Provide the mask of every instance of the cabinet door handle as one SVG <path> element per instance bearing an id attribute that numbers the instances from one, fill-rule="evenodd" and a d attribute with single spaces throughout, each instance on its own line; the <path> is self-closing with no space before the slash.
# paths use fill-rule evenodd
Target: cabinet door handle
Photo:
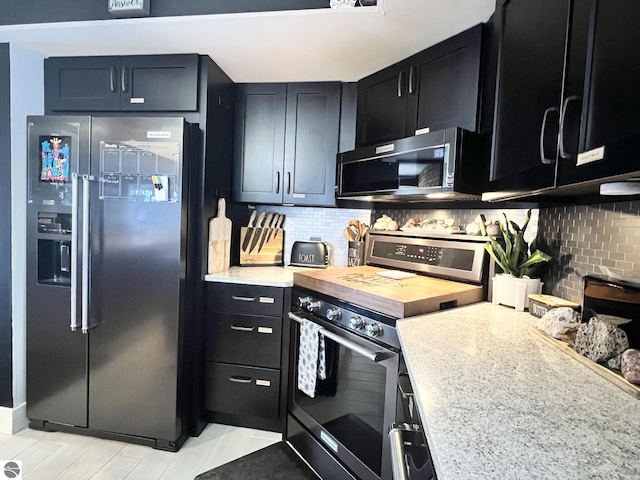
<path id="1" fill-rule="evenodd" d="M 231 382 L 244 384 L 248 384 L 252 383 L 253 379 L 248 377 L 231 376 L 229 379 Z"/>
<path id="2" fill-rule="evenodd" d="M 121 70 L 121 88 L 122 92 L 126 92 L 127 90 L 126 79 L 128 70 L 127 67 L 123 67 Z"/>
<path id="3" fill-rule="evenodd" d="M 110 66 L 110 91 L 114 93 L 116 92 L 116 84 L 115 86 L 117 71 L 116 73 L 116 69 L 114 66 Z"/>
<path id="4" fill-rule="evenodd" d="M 565 148 L 564 134 L 566 113 L 569 105 L 572 101 L 581 101 L 582 97 L 578 95 L 574 95 L 566 98 L 563 104 L 560 114 L 559 139 L 559 153 L 561 158 L 567 159 L 572 156 L 572 152 L 567 152 Z"/>
<path id="5" fill-rule="evenodd" d="M 412 95 L 415 93 L 415 87 L 414 83 L 415 75 L 415 70 L 416 70 L 414 66 L 411 66 L 409 70 L 408 81 L 408 93 Z"/>
<path id="6" fill-rule="evenodd" d="M 248 297 L 232 295 L 232 297 L 231 297 L 233 300 L 247 302 L 251 302 L 255 301 L 256 297 Z"/>
<path id="7" fill-rule="evenodd" d="M 559 111 L 558 107 L 550 107 L 544 112 L 540 136 L 540 152 L 541 162 L 548 165 L 555 162 L 555 158 L 547 158 L 545 152 L 545 142 L 544 142 L 546 135 L 545 136 L 549 114 L 553 112 L 558 113 Z M 556 144 L 556 150 L 557 148 L 557 142 Z"/>
<path id="8" fill-rule="evenodd" d="M 251 332 L 255 329 L 252 327 L 245 327 L 241 326 L 231 325 L 230 327 L 232 330 L 244 332 Z"/>
<path id="9" fill-rule="evenodd" d="M 280 189 L 280 173 L 278 170 L 277 175 L 277 181 L 276 190 L 276 194 L 278 194 Z"/>
<path id="10" fill-rule="evenodd" d="M 398 75 L 397 86 L 397 97 L 402 99 L 403 95 L 403 91 L 404 75 L 404 71 L 400 71 Z"/>
<path id="11" fill-rule="evenodd" d="M 288 196 L 291 192 L 291 173 L 289 172 L 287 172 L 287 194 Z"/>

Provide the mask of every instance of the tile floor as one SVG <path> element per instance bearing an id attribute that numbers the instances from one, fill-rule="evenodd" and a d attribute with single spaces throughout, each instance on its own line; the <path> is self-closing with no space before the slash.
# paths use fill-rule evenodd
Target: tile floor
<path id="1" fill-rule="evenodd" d="M 13 435 L 0 434 L 0 460 L 21 460 L 23 465 L 23 480 L 192 480 L 199 474 L 281 440 L 282 435 L 278 433 L 210 423 L 199 437 L 190 438 L 178 453 L 155 450 L 149 447 L 57 432 L 44 432 L 27 429 Z"/>

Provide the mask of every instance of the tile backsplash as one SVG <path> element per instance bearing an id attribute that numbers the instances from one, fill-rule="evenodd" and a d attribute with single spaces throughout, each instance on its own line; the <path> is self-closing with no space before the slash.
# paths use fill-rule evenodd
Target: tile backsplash
<path id="1" fill-rule="evenodd" d="M 355 219 L 369 224 L 371 216 L 371 210 L 365 209 L 353 209 L 331 208 L 273 206 L 257 205 L 256 209 L 259 213 L 263 211 L 269 211 L 287 215 L 283 227 L 285 231 L 284 259 L 285 265 L 289 265 L 293 241 L 301 240 L 319 239 L 329 244 L 331 248 L 331 264 L 337 267 L 347 267 L 347 254 L 348 246 L 347 241 L 343 236 L 343 231 L 348 225 L 348 220 Z"/>
<path id="2" fill-rule="evenodd" d="M 540 209 L 539 218 L 539 229 L 542 236 L 548 244 L 554 257 L 545 280 L 544 291 L 579 303 L 582 301 L 582 277 L 586 274 L 601 273 L 601 266 L 607 268 L 616 275 L 628 277 L 640 278 L 640 201 L 626 202 L 583 206 L 564 206 Z"/>
<path id="3" fill-rule="evenodd" d="M 616 275 L 640 278 L 640 200 L 594 205 L 548 207 L 532 210 L 532 216 L 526 236 L 528 242 L 537 235 L 543 239 L 554 259 L 549 265 L 545 279 L 544 292 L 580 303 L 582 299 L 582 276 L 591 273 L 600 273 L 600 266 L 607 267 Z M 347 264 L 347 243 L 342 234 L 350 219 L 357 219 L 370 224 L 385 213 L 402 225 L 410 218 L 431 219 L 453 219 L 455 223 L 463 228 L 474 220 L 478 214 L 483 214 L 487 220 L 502 220 L 502 212 L 521 226 L 526 218 L 526 209 L 388 209 L 356 209 L 268 206 L 257 206 L 258 211 L 275 211 L 286 215 L 284 263 L 289 264 L 292 241 L 319 238 L 332 246 L 332 264 L 339 267 Z"/>

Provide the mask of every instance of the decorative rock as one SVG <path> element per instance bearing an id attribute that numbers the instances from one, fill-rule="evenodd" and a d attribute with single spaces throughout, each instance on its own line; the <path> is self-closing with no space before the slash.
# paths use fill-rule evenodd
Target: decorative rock
<path id="1" fill-rule="evenodd" d="M 623 377 L 628 381 L 635 384 L 640 384 L 640 350 L 633 349 L 629 349 L 624 351 L 621 357 L 621 369 Z"/>
<path id="2" fill-rule="evenodd" d="M 558 307 L 550 310 L 539 319 L 537 324 L 538 328 L 554 338 L 559 338 L 559 332 L 569 325 L 577 322 L 579 318 L 578 313 L 573 309 L 569 307 Z"/>
<path id="3" fill-rule="evenodd" d="M 582 323 L 577 322 L 575 323 L 571 323 L 561 328 L 558 332 L 557 338 L 564 341 L 568 343 L 572 346 L 575 345 L 575 341 L 578 330 Z"/>
<path id="4" fill-rule="evenodd" d="M 629 342 L 626 333 L 622 330 L 618 328 L 600 321 L 597 317 L 593 317 L 587 324 L 582 324 L 577 333 L 574 347 L 575 351 L 596 362 L 603 362 L 625 351 L 629 346 Z"/>
<path id="5" fill-rule="evenodd" d="M 621 370 L 621 362 L 622 354 L 613 357 L 608 360 L 607 359 L 606 365 L 608 368 L 616 370 Z"/>

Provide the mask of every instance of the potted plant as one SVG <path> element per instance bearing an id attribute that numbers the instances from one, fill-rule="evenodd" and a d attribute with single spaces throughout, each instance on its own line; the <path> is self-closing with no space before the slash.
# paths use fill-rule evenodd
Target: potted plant
<path id="1" fill-rule="evenodd" d="M 484 247 L 504 273 L 496 275 L 493 280 L 493 302 L 516 307 L 519 310 L 523 310 L 528 294 L 541 293 L 542 283 L 539 278 L 532 278 L 543 264 L 551 260 L 551 256 L 537 248 L 537 239 L 533 240 L 530 246 L 523 238 L 531 217 L 531 210 L 528 210 L 525 222 L 521 228 L 514 222 L 509 220 L 503 212 L 504 221 L 500 223 L 500 230 L 502 241 L 491 237 Z"/>

